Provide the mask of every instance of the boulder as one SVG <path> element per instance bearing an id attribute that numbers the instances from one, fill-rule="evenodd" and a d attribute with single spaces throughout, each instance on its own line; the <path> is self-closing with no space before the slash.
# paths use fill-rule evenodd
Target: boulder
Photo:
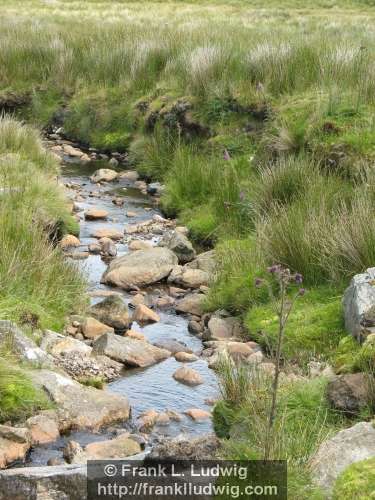
<path id="1" fill-rule="evenodd" d="M 81 244 L 80 240 L 75 236 L 70 234 L 66 235 L 60 240 L 59 245 L 63 250 L 68 249 L 74 247 L 79 247 Z"/>
<path id="2" fill-rule="evenodd" d="M 152 243 L 150 241 L 144 240 L 133 240 L 129 242 L 128 247 L 129 250 L 134 251 L 143 250 L 148 249 L 152 247 Z"/>
<path id="3" fill-rule="evenodd" d="M 369 375 L 362 373 L 352 373 L 338 376 L 329 381 L 327 388 L 327 397 L 331 406 L 336 409 L 349 415 L 355 415 L 359 413 L 361 409 L 365 407 L 370 403 L 371 397 L 370 393 L 372 384 L 374 386 L 375 381 L 370 381 Z"/>
<path id="4" fill-rule="evenodd" d="M 55 359 L 55 364 L 61 368 L 72 377 L 80 382 L 87 381 L 94 378 L 107 382 L 111 381 L 119 377 L 124 365 L 106 356 L 92 356 L 82 355 L 81 353 L 71 352 Z"/>
<path id="5" fill-rule="evenodd" d="M 127 306 L 119 295 L 113 295 L 108 297 L 107 297 L 102 301 L 96 304 L 90 308 L 90 312 L 93 317 L 99 321 L 113 328 L 117 331 L 124 331 L 130 326 L 131 322 Z"/>
<path id="6" fill-rule="evenodd" d="M 360 341 L 365 338 L 368 334 L 375 333 L 375 268 L 368 268 L 365 273 L 354 276 L 349 286 L 346 290 L 343 297 L 343 305 L 345 324 L 346 330 L 353 335 L 356 339 Z"/>
<path id="7" fill-rule="evenodd" d="M 211 413 L 205 410 L 193 408 L 192 409 L 186 410 L 184 413 L 196 421 L 206 420 L 211 418 Z"/>
<path id="8" fill-rule="evenodd" d="M 47 365 L 52 365 L 52 358 L 42 349 L 36 345 L 36 343 L 23 333 L 15 324 L 10 321 L 4 320 L 0 320 L 0 346 L 10 350 L 24 360 L 29 362 L 40 363 Z"/>
<path id="9" fill-rule="evenodd" d="M 168 276 L 172 269 L 177 263 L 177 258 L 173 252 L 166 248 L 158 247 L 136 251 L 113 260 L 102 277 L 102 283 L 114 285 L 129 290 L 135 287 L 143 287 L 160 281 Z"/>
<path id="10" fill-rule="evenodd" d="M 26 422 L 26 427 L 30 430 L 31 438 L 31 444 L 33 445 L 44 444 L 56 441 L 60 435 L 58 425 L 55 419 L 49 417 L 45 415 L 40 414 L 29 418 Z"/>
<path id="11" fill-rule="evenodd" d="M 185 366 L 182 367 L 177 369 L 173 375 L 173 378 L 179 382 L 183 383 L 190 386 L 194 386 L 202 384 L 204 381 L 201 375 L 196 371 L 191 368 L 189 368 Z"/>
<path id="12" fill-rule="evenodd" d="M 132 321 L 134 321 L 142 325 L 142 324 L 159 322 L 160 318 L 158 314 L 154 311 L 145 305 L 143 304 L 138 304 L 134 312 L 132 317 Z"/>
<path id="13" fill-rule="evenodd" d="M 189 294 L 177 303 L 175 308 L 177 313 L 191 314 L 195 316 L 203 316 L 203 304 L 205 300 L 205 296 L 202 294 Z"/>
<path id="14" fill-rule="evenodd" d="M 99 240 L 100 249 L 104 256 L 113 257 L 117 256 L 117 248 L 115 244 L 112 240 L 113 239 L 106 237 L 104 237 Z"/>
<path id="15" fill-rule="evenodd" d="M 179 362 L 193 362 L 198 360 L 198 358 L 195 354 L 184 352 L 179 351 L 174 354 L 175 359 Z"/>
<path id="16" fill-rule="evenodd" d="M 0 425 L 0 469 L 4 468 L 16 461 L 20 460 L 23 461 L 31 445 L 31 436 L 29 430 L 25 428 L 16 428 L 4 425 Z"/>
<path id="17" fill-rule="evenodd" d="M 181 436 L 174 438 L 164 438 L 162 442 L 153 448 L 150 454 L 150 458 L 164 460 L 183 460 L 196 461 L 211 460 L 215 458 L 220 448 L 220 443 L 217 437 L 213 434 L 211 435 L 203 435 L 193 439 L 189 437 Z"/>
<path id="18" fill-rule="evenodd" d="M 96 183 L 103 182 L 110 182 L 114 180 L 118 177 L 118 173 L 115 171 L 111 169 L 98 169 L 90 178 L 92 182 Z"/>
<path id="19" fill-rule="evenodd" d="M 171 353 L 165 349 L 161 349 L 147 342 L 142 341 L 129 337 L 121 337 L 114 334 L 105 334 L 94 341 L 93 347 L 95 352 L 99 354 L 104 354 L 115 360 L 120 362 L 129 367 L 146 367 L 154 364 L 169 357 Z"/>
<path id="20" fill-rule="evenodd" d="M 92 237 L 99 239 L 106 238 L 108 238 L 114 241 L 118 241 L 122 239 L 124 234 L 120 231 L 114 228 L 99 228 L 92 233 Z"/>
<path id="21" fill-rule="evenodd" d="M 206 272 L 210 276 L 210 280 L 214 276 L 216 269 L 215 250 L 211 250 L 200 254 L 191 262 L 185 265 L 188 268 L 195 269 L 199 269 Z"/>
<path id="22" fill-rule="evenodd" d="M 99 390 L 92 387 L 83 386 L 69 377 L 49 370 L 42 369 L 30 371 L 29 375 L 35 386 L 44 389 L 47 393 L 52 401 L 57 405 L 59 409 L 63 410 L 69 423 L 69 427 L 75 429 L 90 429 L 96 431 L 101 427 L 119 421 L 123 421 L 129 418 L 130 409 L 128 400 L 125 397 Z"/>
<path id="23" fill-rule="evenodd" d="M 87 497 L 87 472 L 85 467 L 81 465 L 63 465 L 57 466 L 15 468 L 0 472 L 0 500 L 22 500 L 27 499 L 34 500 L 81 500 Z"/>
<path id="24" fill-rule="evenodd" d="M 175 266 L 172 271 L 168 278 L 168 283 L 176 285 L 179 287 L 188 288 L 198 289 L 203 285 L 208 285 L 210 280 L 209 274 L 205 271 L 198 269 L 191 269 L 184 266 Z"/>
<path id="25" fill-rule="evenodd" d="M 89 460 L 111 460 L 122 459 L 129 456 L 137 454 L 141 452 L 141 445 L 130 437 L 128 433 L 124 433 L 113 439 L 101 441 L 93 442 L 87 445 L 83 450 L 79 445 L 74 447 L 68 445 L 64 455 L 69 459 L 69 463 L 77 464 L 81 463 L 85 463 Z"/>
<path id="26" fill-rule="evenodd" d="M 177 341 L 173 339 L 162 339 L 154 343 L 157 347 L 168 350 L 170 353 L 174 354 L 178 352 L 191 353 L 192 353 L 192 350 L 183 343 Z"/>
<path id="27" fill-rule="evenodd" d="M 191 261 L 195 258 L 196 254 L 191 242 L 189 240 L 185 235 L 177 231 L 172 231 L 165 234 L 159 243 L 159 246 L 163 246 L 168 248 L 176 254 L 178 258 L 178 261 L 181 265 Z"/>
<path id="28" fill-rule="evenodd" d="M 47 330 L 46 330 L 42 339 L 41 344 L 41 348 L 55 357 L 63 356 L 67 354 L 74 353 L 78 353 L 84 355 L 91 355 L 92 348 L 84 343 L 69 336 L 64 335 Z"/>
<path id="29" fill-rule="evenodd" d="M 91 317 L 87 317 L 81 326 L 82 334 L 83 332 L 84 337 L 90 339 L 94 339 L 99 336 L 105 333 L 114 333 L 114 328 L 106 325 L 102 323 L 96 319 Z"/>
<path id="30" fill-rule="evenodd" d="M 208 332 L 204 336 L 204 340 L 224 340 L 238 337 L 242 334 L 242 329 L 240 321 L 236 317 L 231 317 L 223 318 L 215 315 L 210 318 L 208 325 Z"/>
<path id="31" fill-rule="evenodd" d="M 337 478 L 349 465 L 375 456 L 375 429 L 373 423 L 365 422 L 360 422 L 349 428 L 343 430 L 321 444 L 311 463 L 311 469 L 314 481 L 327 494 L 329 494 Z"/>
<path id="32" fill-rule="evenodd" d="M 129 170 L 127 171 L 121 172 L 119 175 L 121 179 L 124 179 L 130 182 L 136 182 L 139 178 L 139 173 L 133 170 Z"/>
<path id="33" fill-rule="evenodd" d="M 106 210 L 98 209 L 90 209 L 86 211 L 85 210 L 84 216 L 86 220 L 100 220 L 107 219 L 108 215 L 108 213 Z"/>

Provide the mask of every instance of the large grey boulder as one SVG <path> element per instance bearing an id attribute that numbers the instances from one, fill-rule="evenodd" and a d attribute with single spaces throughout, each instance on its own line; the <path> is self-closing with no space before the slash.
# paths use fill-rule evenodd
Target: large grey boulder
<path id="1" fill-rule="evenodd" d="M 167 358 L 172 354 L 168 351 L 157 347 L 145 341 L 139 340 L 129 337 L 122 337 L 111 333 L 100 336 L 93 344 L 94 353 L 103 354 L 115 360 L 123 363 L 129 367 L 147 367 Z"/>
<path id="2" fill-rule="evenodd" d="M 204 336 L 204 340 L 224 340 L 232 338 L 237 338 L 241 336 L 243 330 L 240 321 L 235 317 L 221 317 L 218 315 L 213 315 L 210 319 L 208 323 L 208 329 Z"/>
<path id="3" fill-rule="evenodd" d="M 118 173 L 115 171 L 111 169 L 99 169 L 90 177 L 91 181 L 95 183 L 104 182 L 110 182 L 118 178 Z"/>
<path id="4" fill-rule="evenodd" d="M 35 386 L 44 389 L 58 408 L 64 410 L 66 417 L 69 422 L 69 427 L 76 429 L 86 429 L 97 430 L 103 426 L 114 422 L 127 420 L 129 418 L 130 410 L 129 402 L 125 397 L 82 385 L 66 375 L 43 369 L 30 371 L 29 375 Z"/>
<path id="5" fill-rule="evenodd" d="M 338 476 L 351 464 L 375 456 L 375 429 L 372 423 L 365 422 L 361 422 L 349 428 L 341 431 L 331 438 L 321 444 L 311 463 L 311 468 L 314 481 L 318 485 L 327 493 L 331 491 Z"/>
<path id="6" fill-rule="evenodd" d="M 176 254 L 178 258 L 178 261 L 181 265 L 191 261 L 195 258 L 196 254 L 191 242 L 189 240 L 185 235 L 177 231 L 172 231 L 165 234 L 159 243 L 159 246 L 168 248 Z"/>
<path id="7" fill-rule="evenodd" d="M 345 325 L 347 331 L 351 333 L 356 339 L 360 341 L 365 338 L 368 334 L 375 333 L 375 268 L 368 268 L 365 273 L 354 276 L 349 286 L 344 293 L 343 302 Z"/>
<path id="8" fill-rule="evenodd" d="M 0 320 L 0 346 L 6 347 L 26 361 L 40 364 L 41 363 L 48 365 L 52 365 L 52 360 L 45 351 L 37 346 L 35 342 L 24 334 L 13 322 L 5 320 Z"/>
<path id="9" fill-rule="evenodd" d="M 102 283 L 118 286 L 126 290 L 130 290 L 136 287 L 143 287 L 155 283 L 164 279 L 169 275 L 173 268 L 178 262 L 177 256 L 172 251 L 167 248 L 161 247 L 154 247 L 149 249 L 136 251 L 113 260 L 101 278 Z"/>
<path id="10" fill-rule="evenodd" d="M 38 467 L 18 468 L 4 471 L 0 471 L 0 500 L 23 500 L 27 499 L 32 500 L 81 500 L 87 497 L 87 473 L 86 466 L 82 465 Z"/>

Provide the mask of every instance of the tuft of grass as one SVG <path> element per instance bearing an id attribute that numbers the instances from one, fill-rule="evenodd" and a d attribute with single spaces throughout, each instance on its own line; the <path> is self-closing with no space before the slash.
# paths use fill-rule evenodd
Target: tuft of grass
<path id="1" fill-rule="evenodd" d="M 334 487 L 333 496 L 334 500 L 339 500 L 343 498 L 348 499 L 368 500 L 374 497 L 375 485 L 375 458 L 370 458 L 353 464 L 346 468 L 337 479 Z"/>

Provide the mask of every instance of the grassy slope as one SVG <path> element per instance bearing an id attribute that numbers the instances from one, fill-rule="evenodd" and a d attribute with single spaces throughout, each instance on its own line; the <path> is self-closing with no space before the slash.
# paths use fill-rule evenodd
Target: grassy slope
<path id="1" fill-rule="evenodd" d="M 328 359 L 341 369 L 356 369 L 363 353 L 347 338 L 342 325 L 340 297 L 351 275 L 374 263 L 375 231 L 373 214 L 375 199 L 373 171 L 375 130 L 373 121 L 375 100 L 373 52 L 375 47 L 373 28 L 375 10 L 372 1 L 320 1 L 308 4 L 301 0 L 261 1 L 151 2 L 90 1 L 53 2 L 5 0 L 2 9 L 0 52 L 0 102 L 10 108 L 26 102 L 20 113 L 41 126 L 62 122 L 67 134 L 90 145 L 109 150 L 128 150 L 135 165 L 145 176 L 162 180 L 168 187 L 162 203 L 168 214 L 176 214 L 190 227 L 192 236 L 204 245 L 217 244 L 221 272 L 208 300 L 211 308 L 224 307 L 244 317 L 251 335 L 272 349 L 276 326 L 266 296 L 254 287 L 254 280 L 270 263 L 280 262 L 303 274 L 309 292 L 298 305 L 287 332 L 286 357 L 304 368 L 311 357 Z M 317 420 L 307 418 L 322 402 L 324 386 L 303 389 L 312 393 L 310 400 L 304 400 L 298 387 L 291 389 L 290 399 L 298 400 L 287 428 L 284 455 L 291 453 L 293 465 L 302 462 L 293 437 L 296 422 L 303 419 L 311 433 L 311 452 L 321 439 L 320 424 L 328 434 L 343 423 L 319 410 Z M 295 498 L 308 498 L 302 480 L 292 482 L 298 491 Z M 298 472 L 305 474 L 306 455 Z M 239 409 L 253 415 L 247 406 Z M 234 456 L 241 456 L 237 446 Z"/>

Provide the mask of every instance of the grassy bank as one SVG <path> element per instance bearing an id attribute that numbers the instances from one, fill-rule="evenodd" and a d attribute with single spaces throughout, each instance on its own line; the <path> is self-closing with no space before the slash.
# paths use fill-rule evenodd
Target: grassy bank
<path id="1" fill-rule="evenodd" d="M 361 370 L 363 354 L 343 329 L 341 295 L 353 275 L 375 264 L 375 191 L 373 164 L 375 157 L 374 6 L 372 1 L 308 2 L 293 0 L 262 2 L 252 0 L 188 2 L 56 1 L 52 2 L 4 0 L 0 24 L 0 107 L 27 119 L 40 127 L 62 126 L 66 136 L 105 151 L 128 151 L 131 163 L 145 178 L 161 180 L 167 187 L 161 203 L 166 214 L 178 217 L 199 245 L 216 248 L 219 272 L 207 302 L 210 309 L 224 308 L 243 317 L 250 338 L 257 340 L 273 356 L 278 323 L 264 291 L 253 285 L 269 264 L 279 263 L 303 275 L 308 293 L 299 301 L 286 331 L 284 362 L 298 367 L 304 374 L 310 359 L 329 361 L 337 371 Z M 308 460 L 321 440 L 348 422 L 330 411 L 324 402 L 325 380 L 284 387 L 282 397 L 280 419 L 276 427 L 286 442 L 275 442 L 273 457 L 287 457 L 293 473 L 294 498 L 308 498 Z M 29 289 L 24 288 L 22 274 L 6 297 L 18 297 L 2 308 L 13 316 L 23 303 L 47 325 L 71 307 L 78 285 L 59 257 L 40 236 L 41 229 L 36 224 L 38 255 L 47 255 L 54 271 L 44 282 L 43 294 L 32 287 L 40 271 L 29 251 L 19 259 L 30 263 Z M 247 397 L 219 413 L 244 424 L 228 445 L 228 456 L 250 458 L 262 448 L 261 436 L 253 431 L 264 419 L 267 398 L 259 397 L 259 402 Z M 49 177 L 54 171 L 53 161 L 42 161 L 30 145 L 3 149 L 14 154 L 5 159 L 9 185 L 24 185 L 19 166 L 26 161 L 31 178 L 48 177 L 48 194 L 53 188 Z M 63 217 L 64 226 L 70 222 L 62 213 L 59 196 L 41 194 L 40 187 L 26 188 L 34 214 Z M 8 202 L 20 206 L 21 231 L 37 249 L 30 231 L 30 213 L 23 214 L 17 191 L 7 194 Z M 266 395 L 266 386 L 256 386 L 254 394 Z M 12 215 L 8 209 L 6 227 L 13 228 Z M 9 239 L 13 242 L 18 250 L 20 238 Z M 224 393 L 224 401 L 231 403 L 231 396 Z M 55 278 L 64 274 L 64 284 Z"/>

